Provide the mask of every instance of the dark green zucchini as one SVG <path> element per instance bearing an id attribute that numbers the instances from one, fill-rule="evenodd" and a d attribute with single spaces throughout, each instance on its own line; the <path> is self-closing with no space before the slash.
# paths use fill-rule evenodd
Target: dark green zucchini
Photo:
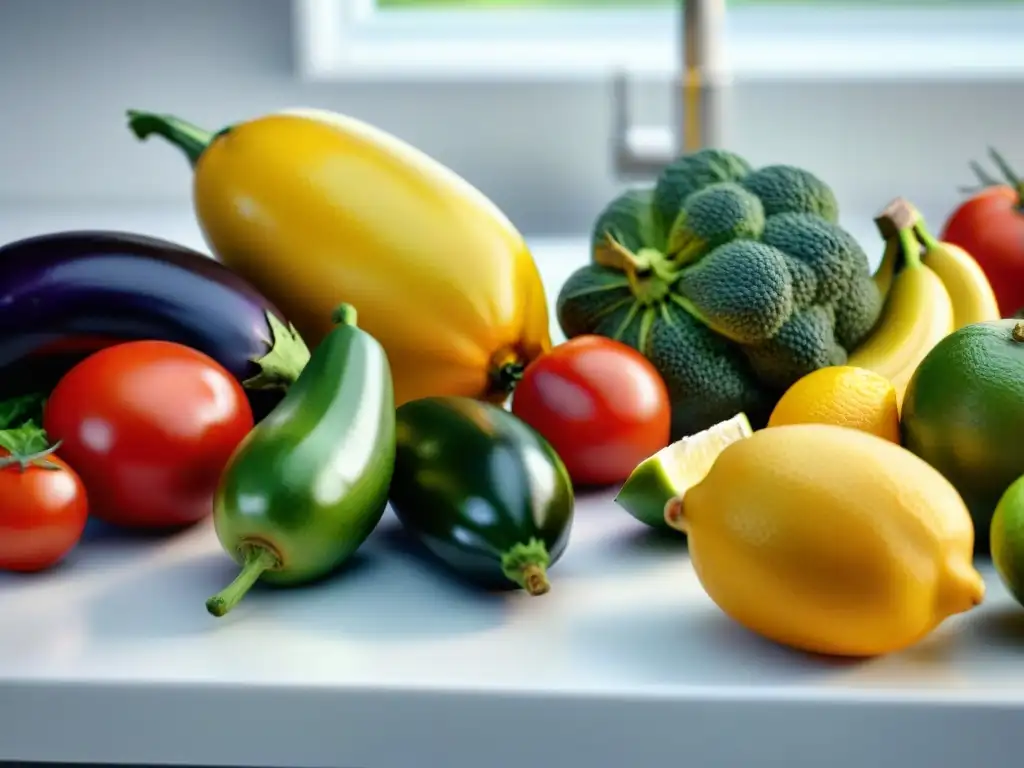
<path id="1" fill-rule="evenodd" d="M 490 590 L 519 586 L 534 596 L 548 592 L 547 569 L 561 557 L 568 543 L 574 511 L 574 490 L 565 466 L 548 442 L 530 427 L 502 407 L 462 397 L 433 397 L 407 402 L 397 410 L 397 450 L 389 497 L 393 510 L 406 531 L 461 579 Z"/>

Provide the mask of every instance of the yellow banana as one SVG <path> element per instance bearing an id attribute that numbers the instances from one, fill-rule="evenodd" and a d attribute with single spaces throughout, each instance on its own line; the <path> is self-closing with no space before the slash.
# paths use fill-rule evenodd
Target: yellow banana
<path id="1" fill-rule="evenodd" d="M 883 257 L 872 277 L 883 299 L 887 297 L 896 273 L 901 252 L 901 248 L 897 239 L 887 240 Z"/>
<path id="2" fill-rule="evenodd" d="M 937 241 L 919 227 L 918 234 L 925 246 L 925 250 L 921 257 L 922 263 L 938 275 L 949 293 L 952 302 L 954 318 L 954 329 L 975 323 L 999 319 L 1001 315 L 993 290 L 984 272 L 972 256 L 965 250 L 953 244 Z"/>
<path id="3" fill-rule="evenodd" d="M 889 379 L 895 385 L 899 403 L 913 373 L 921 361 L 934 345 L 954 330 L 954 312 L 950 293 L 936 273 L 921 262 L 919 255 L 920 248 L 911 229 L 901 229 L 898 235 L 906 263 L 894 276 L 879 321 L 871 335 L 850 355 L 848 364 L 872 370 Z"/>

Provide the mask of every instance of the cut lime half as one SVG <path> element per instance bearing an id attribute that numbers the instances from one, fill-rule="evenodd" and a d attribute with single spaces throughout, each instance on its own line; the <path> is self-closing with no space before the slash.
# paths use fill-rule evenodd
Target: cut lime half
<path id="1" fill-rule="evenodd" d="M 705 430 L 674 442 L 643 461 L 631 473 L 615 498 L 616 502 L 640 521 L 656 528 L 672 530 L 665 520 L 665 506 L 667 502 L 703 480 L 722 451 L 731 444 L 752 435 L 753 431 L 746 414 L 740 413 Z"/>

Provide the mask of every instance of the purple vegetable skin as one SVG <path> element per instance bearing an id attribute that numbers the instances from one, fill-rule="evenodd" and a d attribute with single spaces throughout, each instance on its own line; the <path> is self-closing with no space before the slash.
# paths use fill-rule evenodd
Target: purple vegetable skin
<path id="1" fill-rule="evenodd" d="M 198 252 L 172 242 L 129 233 L 106 231 L 76 231 L 40 235 L 0 247 L 0 397 L 51 389 L 68 369 L 92 352 L 118 342 L 146 339 L 173 341 L 201 350 L 225 367 L 248 390 L 256 418 L 262 418 L 276 403 L 310 358 L 306 345 L 277 309 L 254 288 L 223 265 Z"/>

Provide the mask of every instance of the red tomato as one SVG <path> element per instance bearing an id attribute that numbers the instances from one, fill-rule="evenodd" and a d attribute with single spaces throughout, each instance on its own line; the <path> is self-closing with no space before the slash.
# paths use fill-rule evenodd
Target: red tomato
<path id="1" fill-rule="evenodd" d="M 63 559 L 78 543 L 87 522 L 88 510 L 86 491 L 78 475 L 62 460 L 50 454 L 23 464 L 4 449 L 0 449 L 0 569 L 23 572 L 39 571 L 51 567 Z"/>
<path id="2" fill-rule="evenodd" d="M 190 524 L 210 514 L 218 480 L 234 449 L 253 427 L 253 415 L 242 387 L 222 366 L 204 354 L 183 345 L 161 341 L 138 341 L 115 345 L 91 355 L 68 372 L 52 392 L 44 411 L 44 427 L 50 439 L 63 441 L 59 453 L 78 472 L 87 488 L 92 515 L 111 523 L 140 528 L 164 528 Z"/>
<path id="3" fill-rule="evenodd" d="M 1011 186 L 994 186 L 981 191 L 959 206 L 949 218 L 941 235 L 942 240 L 958 245 L 972 255 L 983 269 L 991 284 L 1003 317 L 1009 317 L 1024 306 L 1024 212 L 1021 208 L 1021 197 Z"/>
<path id="4" fill-rule="evenodd" d="M 650 362 L 634 349 L 614 340 L 594 335 L 578 336 L 556 347 L 529 365 L 514 392 L 511 411 L 544 436 L 563 460 L 574 483 L 582 485 L 605 485 L 623 481 L 641 461 L 667 445 L 670 437 L 670 401 L 664 381 Z"/>

